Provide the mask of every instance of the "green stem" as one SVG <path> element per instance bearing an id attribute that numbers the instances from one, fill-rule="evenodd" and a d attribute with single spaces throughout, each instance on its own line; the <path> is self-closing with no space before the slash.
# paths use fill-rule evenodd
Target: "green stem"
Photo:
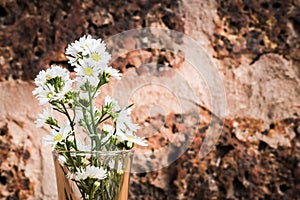
<path id="1" fill-rule="evenodd" d="M 86 116 L 86 111 L 83 107 L 83 115 L 84 121 L 86 125 L 86 127 L 88 130 L 90 134 L 88 135 L 93 135 L 94 134 L 92 129 L 91 129 L 90 125 Z"/>
<path id="2" fill-rule="evenodd" d="M 62 105 L 64 113 L 67 117 L 70 123 L 71 128 L 73 137 L 74 137 L 74 145 L 75 149 L 77 149 L 77 145 L 76 140 L 74 128 L 74 122 L 71 118 L 67 109 L 64 103 L 62 102 L 59 103 Z"/>
<path id="3" fill-rule="evenodd" d="M 92 124 L 93 137 L 91 139 L 92 150 L 94 150 L 94 141 L 97 145 L 97 141 L 93 138 L 96 136 L 96 127 L 94 115 L 93 104 L 93 98 L 90 90 L 88 90 L 89 100 L 90 113 Z M 101 144 L 100 145 L 101 147 Z"/>
<path id="4" fill-rule="evenodd" d="M 74 122 L 72 120 L 66 107 L 64 104 L 65 103 L 60 102 L 63 108 L 64 112 L 64 113 L 67 117 L 70 123 L 72 130 L 73 132 L 74 130 L 74 123 L 73 125 Z"/>
<path id="5" fill-rule="evenodd" d="M 104 115 L 102 115 L 97 124 L 100 124 L 110 118 L 112 117 L 110 115 L 103 119 L 103 116 L 106 116 Z"/>

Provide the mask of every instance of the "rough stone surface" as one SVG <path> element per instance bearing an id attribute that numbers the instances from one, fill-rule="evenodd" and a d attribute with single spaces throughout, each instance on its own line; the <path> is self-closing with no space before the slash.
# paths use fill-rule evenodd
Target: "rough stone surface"
<path id="1" fill-rule="evenodd" d="M 299 199 L 299 177 L 298 173 L 299 161 L 299 132 L 297 131 L 300 122 L 299 118 L 289 118 L 279 121 L 274 122 L 267 130 L 263 128 L 263 121 L 251 118 L 235 118 L 237 119 L 225 120 L 223 133 L 216 144 L 215 148 L 203 159 L 199 159 L 198 155 L 199 151 L 199 146 L 203 142 L 208 124 L 202 123 L 198 123 L 194 125 L 195 129 L 189 129 L 185 122 L 181 124 L 181 130 L 183 134 L 187 130 L 190 136 L 194 136 L 193 142 L 180 158 L 166 168 L 151 173 L 139 174 L 133 175 L 131 194 L 131 199 L 245 199 Z M 187 114 L 182 116 L 170 114 L 166 123 L 166 130 L 157 135 L 156 141 L 163 141 L 162 143 L 154 145 L 160 147 L 166 145 L 164 138 L 167 131 L 175 134 L 179 134 L 172 126 L 179 126 L 176 119 L 180 118 L 184 121 L 188 119 L 190 121 L 191 114 Z M 184 143 L 179 141 L 177 145 L 173 142 L 174 147 L 166 154 L 165 159 L 178 151 Z M 164 121 L 163 117 L 156 117 L 153 121 Z M 201 117 L 207 117 L 209 113 L 202 112 Z"/>
<path id="2" fill-rule="evenodd" d="M 217 23 L 217 28 L 213 36 L 213 47 L 215 51 L 215 56 L 220 59 L 227 57 L 235 59 L 235 62 L 238 62 L 242 55 L 246 55 L 251 59 L 250 64 L 252 64 L 259 59 L 262 55 L 270 53 L 276 53 L 282 55 L 286 58 L 299 62 L 299 56 L 298 52 L 300 47 L 299 44 L 299 30 L 300 2 L 298 1 L 288 0 L 284 2 L 280 1 L 264 0 L 235 0 L 231 1 L 217 0 L 218 8 L 218 14 L 220 17 L 220 23 Z"/>
<path id="3" fill-rule="evenodd" d="M 157 167 L 166 161 L 172 164 L 151 172 L 132 174 L 130 193 L 130 199 L 283 199 L 299 199 L 300 181 L 300 120 L 300 116 L 299 26 L 300 1 L 288 0 L 284 2 L 272 0 L 237 0 L 231 1 L 215 0 L 187 0 L 147 1 L 143 0 L 121 1 L 26 1 L 0 1 L 0 178 L 0 199 L 56 199 L 56 185 L 50 148 L 42 145 L 41 139 L 49 130 L 35 128 L 34 121 L 41 110 L 31 93 L 34 87 L 32 81 L 39 71 L 48 67 L 52 64 L 59 64 L 71 70 L 63 53 L 66 45 L 86 33 L 105 39 L 128 29 L 147 27 L 169 28 L 184 33 L 203 47 L 216 63 L 223 79 L 227 97 L 227 116 L 225 120 L 222 134 L 214 147 L 208 155 L 200 159 L 200 148 L 206 139 L 213 144 L 214 140 L 208 133 L 209 122 L 214 118 L 210 110 L 210 97 L 204 83 L 199 83 L 200 76 L 186 63 L 185 55 L 170 48 L 166 49 L 150 48 L 131 51 L 112 61 L 112 66 L 121 70 L 124 80 L 120 86 L 116 81 L 102 90 L 103 94 L 108 93 L 120 98 L 124 96 L 124 92 L 118 93 L 116 89 L 121 88 L 129 92 L 124 101 L 138 101 L 132 118 L 142 126 L 138 134 L 149 136 L 149 147 L 145 150 L 154 152 L 150 162 Z M 123 48 L 132 50 L 143 43 L 133 35 L 125 40 L 119 40 L 111 50 L 113 55 Z M 189 104 L 178 101 L 180 95 L 190 90 L 195 96 L 188 96 Z M 142 158 L 137 159 L 133 169 L 149 167 Z M 179 45 L 183 42 L 180 35 L 172 41 Z M 156 150 L 164 149 L 161 153 Z"/>
<path id="4" fill-rule="evenodd" d="M 55 63 L 66 65 L 66 60 L 64 53 L 67 44 L 82 36 L 84 34 L 89 34 L 106 39 L 111 36 L 130 29 L 152 26 L 157 27 L 165 27 L 179 31 L 183 31 L 183 22 L 181 18 L 178 14 L 178 6 L 179 2 L 170 0 L 161 2 L 156 0 L 150 1 L 139 0 L 131 1 L 81 1 L 77 0 L 73 1 L 61 1 L 57 0 L 49 2 L 29 1 L 5 1 L 0 2 L 0 69 L 0 80 L 6 80 L 10 77 L 24 80 L 33 79 L 40 70 L 46 68 Z"/>
<path id="5" fill-rule="evenodd" d="M 299 61 L 294 51 L 299 48 L 299 33 L 297 33 L 299 24 L 296 19 L 298 15 L 299 1 L 288 1 L 284 3 L 277 1 L 201 1 L 183 1 L 183 6 L 185 13 L 185 31 L 208 51 L 208 53 L 214 57 L 220 72 L 223 76 L 227 99 L 227 116 L 231 117 L 248 116 L 264 120 L 267 127 L 270 121 L 289 117 L 290 116 L 299 116 L 299 67 L 300 69 Z M 253 32 L 259 35 L 263 35 L 263 37 L 253 36 Z M 197 5 L 204 9 L 198 9 Z M 283 15 L 284 12 L 288 13 Z"/>
<path id="6" fill-rule="evenodd" d="M 291 61 L 284 59 L 283 56 L 276 54 L 267 54 L 260 57 L 260 59 L 252 65 L 243 64 L 245 65 L 227 72 L 225 77 L 232 78 L 232 81 L 226 83 L 227 93 L 227 100 L 228 104 L 227 108 L 230 116 L 247 116 L 265 120 L 265 126 L 267 126 L 274 120 L 286 118 L 294 116 L 295 117 L 299 116 L 300 112 L 299 108 L 300 88 L 300 68 Z"/>
<path id="7" fill-rule="evenodd" d="M 39 130 L 35 128 L 34 122 L 38 113 L 42 111 L 37 105 L 37 102 L 31 93 L 34 85 L 27 82 L 9 80 L 11 81 L 0 82 L 0 128 L 1 132 L 0 136 L 1 152 L 1 160 L 0 165 L 1 171 L 0 178 L 1 182 L 0 187 L 0 199 L 54 199 L 57 194 L 53 193 L 56 189 L 53 167 L 51 156 L 51 148 L 42 145 L 42 137 L 49 133 L 46 129 Z"/>

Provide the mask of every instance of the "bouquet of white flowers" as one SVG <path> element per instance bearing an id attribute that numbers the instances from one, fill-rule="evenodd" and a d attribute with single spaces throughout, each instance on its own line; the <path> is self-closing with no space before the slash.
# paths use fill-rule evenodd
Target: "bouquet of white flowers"
<path id="1" fill-rule="evenodd" d="M 110 160 L 102 156 L 97 156 L 96 151 L 103 156 L 103 152 L 115 152 L 132 149 L 135 143 L 143 146 L 147 146 L 147 140 L 134 135 L 138 128 L 137 124 L 133 123 L 130 116 L 131 112 L 131 105 L 121 109 L 116 100 L 107 95 L 101 108 L 96 107 L 94 102 L 96 97 L 100 94 L 100 87 L 109 82 L 111 77 L 120 79 L 121 75 L 118 70 L 108 66 L 111 56 L 107 51 L 105 43 L 100 39 L 94 39 L 90 35 L 82 37 L 78 40 L 68 45 L 65 53 L 69 63 L 74 69 L 76 75 L 74 79 L 70 79 L 70 73 L 67 69 L 53 64 L 49 69 L 40 71 L 35 80 L 36 87 L 33 92 L 40 104 L 46 106 L 44 112 L 37 117 L 36 124 L 39 127 L 46 125 L 50 126 L 52 133 L 44 137 L 44 141 L 48 144 L 52 145 L 53 151 L 58 159 L 66 178 L 76 183 L 81 194 L 81 199 L 112 199 L 117 198 L 111 193 L 117 193 L 117 191 L 110 191 L 112 186 L 120 190 L 119 182 L 124 171 L 124 159 L 121 154 L 110 153 L 111 157 Z M 66 117 L 56 117 L 55 112 L 59 113 Z M 82 133 L 86 134 L 86 137 L 82 137 Z M 82 152 L 80 155 L 74 152 Z M 83 152 L 91 152 L 87 154 L 83 154 Z"/>

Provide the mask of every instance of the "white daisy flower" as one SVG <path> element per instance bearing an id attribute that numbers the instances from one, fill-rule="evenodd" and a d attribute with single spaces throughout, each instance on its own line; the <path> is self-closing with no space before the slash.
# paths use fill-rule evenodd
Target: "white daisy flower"
<path id="1" fill-rule="evenodd" d="M 43 87 L 45 84 L 47 80 L 46 78 L 47 74 L 45 70 L 41 70 L 37 76 L 36 75 L 35 82 L 36 86 L 41 87 Z"/>
<path id="2" fill-rule="evenodd" d="M 143 146 L 148 146 L 147 139 L 146 141 L 144 137 L 141 137 L 143 138 L 134 135 L 132 134 L 125 134 L 126 137 L 122 138 L 122 139 L 127 141 L 133 143 Z"/>
<path id="3" fill-rule="evenodd" d="M 36 86 L 41 87 L 45 87 L 43 86 L 48 83 L 46 82 L 53 78 L 58 77 L 59 77 L 63 80 L 61 81 L 67 82 L 71 81 L 69 76 L 69 72 L 65 69 L 57 65 L 51 65 L 51 67 L 45 71 L 44 70 L 40 71 L 36 78 L 35 77 L 35 82 Z"/>
<path id="4" fill-rule="evenodd" d="M 120 142 L 126 141 L 132 144 L 137 144 L 143 146 L 148 146 L 148 144 L 147 140 L 143 137 L 142 138 L 135 135 L 130 131 L 126 130 L 128 131 L 125 132 L 119 129 L 117 129 L 116 133 L 117 137 Z M 129 144 L 129 146 L 133 146 L 131 145 Z"/>
<path id="5" fill-rule="evenodd" d="M 42 114 L 38 114 L 38 118 L 35 122 L 36 126 L 39 127 L 43 127 L 41 126 L 45 125 L 46 121 L 50 118 L 53 118 L 53 109 L 50 107 L 46 107 L 43 112 Z"/>
<path id="6" fill-rule="evenodd" d="M 82 65 L 75 68 L 74 70 L 77 74 L 76 81 L 79 85 L 80 86 L 84 85 L 87 81 L 93 86 L 95 87 L 98 85 L 99 81 L 99 75 L 101 71 L 101 69 L 100 68 L 93 65 L 88 61 L 86 60 L 84 60 Z"/>
<path id="7" fill-rule="evenodd" d="M 116 123 L 117 129 L 122 130 L 124 132 L 128 131 L 135 132 L 137 131 L 138 127 L 138 125 L 133 123 L 130 116 L 131 112 L 131 108 L 126 108 L 128 109 L 123 109 L 119 112 L 117 116 L 114 120 Z"/>
<path id="8" fill-rule="evenodd" d="M 107 170 L 103 169 L 102 167 L 88 166 L 87 165 L 86 169 L 80 168 L 79 172 L 76 172 L 76 173 L 69 176 L 72 179 L 74 179 L 78 181 L 81 180 L 85 180 L 87 178 L 94 178 L 99 179 L 101 180 L 106 178 L 107 176 Z"/>
<path id="9" fill-rule="evenodd" d="M 63 82 L 64 80 L 64 84 L 62 88 L 61 89 L 62 92 L 66 93 L 73 90 L 73 83 L 74 81 L 70 79 L 69 74 L 68 72 L 68 77 L 64 77 Z"/>
<path id="10" fill-rule="evenodd" d="M 133 132 L 136 132 L 138 128 L 138 125 L 133 123 L 130 116 L 131 112 L 131 108 L 126 108 L 128 109 L 123 109 L 119 112 L 117 116 L 114 120 L 116 123 L 116 135 L 120 141 L 127 141 L 129 142 L 138 144 L 142 146 L 147 146 L 147 143 L 145 139 L 143 138 L 138 137 L 133 134 Z"/>
<path id="11" fill-rule="evenodd" d="M 86 50 L 88 57 L 89 60 L 95 65 L 101 65 L 106 66 L 110 59 L 111 59 L 111 55 L 107 52 L 106 51 L 106 47 L 104 42 L 100 39 L 92 39 L 90 42 L 89 46 L 87 46 Z"/>
<path id="12" fill-rule="evenodd" d="M 106 132 L 106 136 L 101 140 L 102 144 L 105 144 L 110 138 L 113 134 L 114 132 L 114 127 L 108 124 L 104 124 L 102 128 L 102 131 L 105 132 Z"/>
<path id="13" fill-rule="evenodd" d="M 118 102 L 109 96 L 106 96 L 104 102 L 105 107 L 111 108 L 113 110 L 111 111 L 116 111 L 120 110 L 120 105 L 119 107 Z"/>
<path id="14" fill-rule="evenodd" d="M 62 100 L 64 99 L 66 94 L 72 90 L 72 81 L 68 81 L 67 83 L 66 81 L 64 85 L 58 93 L 55 93 L 55 100 Z"/>
<path id="15" fill-rule="evenodd" d="M 48 75 L 47 79 L 58 77 L 60 77 L 63 81 L 67 82 L 71 80 L 70 79 L 69 73 L 66 69 L 61 67 L 57 65 L 51 65 L 51 68 L 47 69 L 46 71 L 47 77 Z"/>
<path id="16" fill-rule="evenodd" d="M 48 144 L 53 145 L 53 149 L 54 148 L 56 144 L 66 139 L 66 138 L 71 131 L 71 127 L 70 127 L 69 123 L 65 123 L 65 124 L 61 126 L 59 131 L 53 129 L 51 134 L 44 137 L 43 138 L 46 144 Z"/>
<path id="17" fill-rule="evenodd" d="M 69 59 L 69 63 L 74 66 L 78 66 L 79 62 L 80 63 L 80 65 L 82 60 L 87 59 L 93 64 L 98 65 L 106 65 L 110 59 L 111 58 L 110 54 L 106 51 L 106 47 L 104 42 L 100 39 L 93 39 L 90 34 L 87 36 L 85 35 L 78 40 L 73 43 L 72 43 L 67 47 L 66 52 L 67 58 Z"/>
<path id="18" fill-rule="evenodd" d="M 105 73 L 111 74 L 110 75 L 118 80 L 122 79 L 121 78 L 121 74 L 118 72 L 120 71 L 111 67 L 107 67 L 105 70 Z"/>
<path id="19" fill-rule="evenodd" d="M 61 67 L 56 65 L 52 65 L 51 68 L 47 69 L 46 71 L 42 70 L 37 76 L 35 80 L 35 83 L 38 87 L 34 89 L 32 93 L 37 96 L 38 101 L 39 99 L 40 105 L 43 105 L 47 103 L 52 100 L 61 100 L 65 98 L 65 94 L 71 91 L 72 89 L 72 85 L 73 81 L 70 79 L 69 72 L 65 69 Z"/>
<path id="20" fill-rule="evenodd" d="M 77 63 L 79 59 L 81 59 L 89 52 L 85 52 L 85 46 L 89 46 L 88 45 L 92 39 L 91 35 L 86 36 L 85 34 L 84 36 L 80 38 L 73 43 L 69 44 L 67 48 L 65 54 L 70 56 L 66 56 L 69 60 L 69 64 L 73 65 L 71 66 L 76 66 Z"/>
<path id="21" fill-rule="evenodd" d="M 33 92 L 34 95 L 37 95 L 37 98 L 39 102 L 39 105 L 44 105 L 48 103 L 50 101 L 55 100 L 55 94 L 56 94 L 54 86 L 50 85 L 51 84 L 47 84 L 43 87 L 45 88 L 36 88 Z"/>

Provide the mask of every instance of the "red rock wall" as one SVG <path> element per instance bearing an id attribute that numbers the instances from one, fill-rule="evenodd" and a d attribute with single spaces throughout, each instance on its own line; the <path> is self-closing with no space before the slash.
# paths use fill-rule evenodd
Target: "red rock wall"
<path id="1" fill-rule="evenodd" d="M 148 91 L 151 96 L 148 107 L 138 108 L 133 118 L 140 123 L 143 131 L 152 133 L 148 147 L 153 150 L 170 146 L 162 157 L 153 155 L 153 162 L 171 160 L 174 156 L 182 154 L 175 162 L 161 169 L 149 172 L 132 174 L 131 180 L 130 199 L 278 199 L 300 199 L 300 153 L 300 110 L 299 31 L 300 23 L 299 19 L 300 5 L 297 1 L 288 0 L 284 2 L 272 0 L 247 1 L 243 0 L 225 1 L 218 0 L 146 1 L 142 0 L 124 1 L 5 1 L 0 1 L 0 168 L 0 199 L 56 199 L 56 186 L 50 148 L 42 146 L 41 139 L 48 131 L 47 129 L 36 129 L 33 122 L 41 110 L 31 93 L 34 87 L 32 81 L 38 72 L 55 63 L 69 68 L 64 53 L 65 46 L 85 33 L 105 39 L 126 30 L 151 26 L 171 29 L 181 32 L 190 37 L 204 47 L 217 65 L 224 82 L 227 104 L 227 114 L 221 136 L 210 153 L 203 158 L 199 158 L 200 147 L 208 137 L 207 132 L 211 118 L 209 99 L 205 94 L 196 94 L 202 106 L 197 105 L 193 112 L 180 112 L 172 100 L 158 88 Z M 114 61 L 113 66 L 121 70 L 129 85 L 124 85 L 125 89 L 149 81 L 159 81 L 168 86 L 172 85 L 166 80 L 158 77 L 172 77 L 166 69 L 175 69 L 184 75 L 189 86 L 194 89 L 199 89 L 199 84 L 185 63 L 184 55 L 157 48 L 150 48 L 139 51 L 133 51 Z M 161 103 L 161 107 L 165 106 L 164 112 L 159 112 L 153 108 L 151 116 L 147 117 L 149 106 L 154 105 L 152 98 Z M 117 43 L 126 46 L 136 44 L 134 40 Z M 182 147 L 186 144 L 183 138 L 192 140 L 187 149 Z M 148 101 L 141 94 L 137 94 L 137 99 Z M 184 85 L 174 85 L 185 91 Z M 151 74 L 147 77 L 143 76 L 146 72 Z M 135 167 L 147 168 L 141 164 Z M 106 90 L 112 91 L 114 86 Z M 147 67 L 140 67 L 148 63 Z"/>

